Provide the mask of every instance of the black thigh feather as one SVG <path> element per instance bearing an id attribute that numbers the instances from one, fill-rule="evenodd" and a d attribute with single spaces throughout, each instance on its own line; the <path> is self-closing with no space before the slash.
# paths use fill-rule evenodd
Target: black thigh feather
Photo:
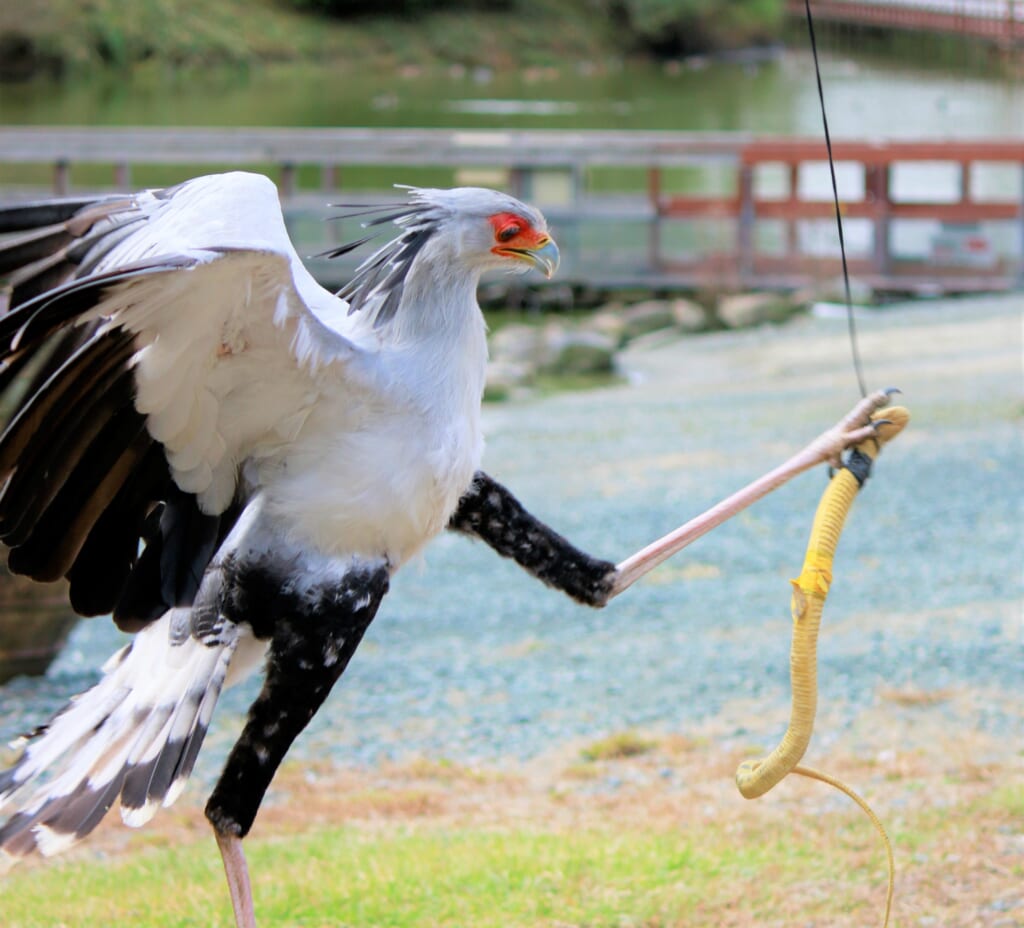
<path id="1" fill-rule="evenodd" d="M 560 590 L 582 603 L 593 606 L 604 606 L 611 590 L 616 565 L 606 561 L 594 558 L 576 548 L 563 537 L 528 512 L 506 488 L 483 472 L 478 472 L 466 494 L 462 498 L 449 523 L 449 529 L 480 538 L 502 555 L 510 558 L 547 585 Z"/>

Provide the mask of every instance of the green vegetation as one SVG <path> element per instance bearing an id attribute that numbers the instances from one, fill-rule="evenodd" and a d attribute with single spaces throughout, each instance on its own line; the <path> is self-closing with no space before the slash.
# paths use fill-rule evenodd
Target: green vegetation
<path id="1" fill-rule="evenodd" d="M 755 44 L 778 37 L 783 25 L 783 4 L 775 0 L 637 0 L 606 0 L 609 14 L 621 24 L 625 35 L 641 47 L 657 55 L 678 55 Z"/>
<path id="2" fill-rule="evenodd" d="M 373 925 L 379 928 L 687 928 L 694 925 L 755 926 L 816 924 L 852 928 L 880 923 L 885 889 L 884 853 L 874 829 L 859 809 L 823 786 L 792 777 L 759 802 L 743 801 L 732 787 L 733 770 L 747 749 L 717 737 L 666 735 L 651 740 L 627 730 L 586 746 L 587 761 L 563 744 L 548 759 L 522 767 L 480 768 L 430 756 L 375 768 L 334 767 L 325 762 L 293 761 L 282 767 L 247 846 L 261 928 Z M 1024 788 L 1016 748 L 1007 756 L 990 754 L 992 741 L 960 732 L 955 752 L 939 737 L 879 753 L 878 744 L 896 744 L 907 720 L 893 727 L 891 707 L 883 707 L 863 730 L 883 733 L 858 753 L 829 756 L 827 767 L 860 785 L 890 831 L 898 874 L 892 925 L 914 925 L 922 912 L 942 912 L 949 925 L 976 924 L 978 913 L 1012 910 L 1024 871 L 1019 845 L 1024 818 Z M 138 924 L 153 928 L 227 928 L 233 923 L 219 857 L 195 794 L 136 833 L 109 822 L 69 858 L 31 863 L 0 876 L 0 909 L 4 928 L 100 927 Z"/>
<path id="3" fill-rule="evenodd" d="M 827 924 L 843 928 L 876 923 L 883 903 L 884 883 L 881 851 L 870 825 L 852 808 L 815 815 L 805 805 L 814 788 L 754 804 L 727 800 L 708 813 L 709 792 L 685 799 L 652 787 L 622 795 L 610 805 L 557 789 L 531 799 L 529 816 L 523 817 L 523 785 L 503 777 L 460 777 L 460 768 L 449 764 L 442 770 L 453 782 L 438 781 L 431 768 L 411 802 L 408 789 L 395 791 L 402 802 L 383 803 L 384 790 L 334 796 L 344 809 L 307 811 L 316 823 L 346 817 L 356 823 L 342 828 L 300 822 L 301 812 L 269 811 L 278 833 L 246 841 L 261 926 L 374 925 L 383 928 L 530 928 L 562 926 L 677 928 L 693 925 Z M 198 820 L 185 827 L 179 814 L 168 835 L 154 828 L 132 836 L 132 855 L 99 853 L 13 872 L 0 880 L 5 928 L 46 928 L 65 924 L 83 928 L 144 923 L 149 928 L 227 928 L 232 920 L 216 847 Z M 948 924 L 967 924 L 969 915 L 1009 898 L 1024 873 L 1011 848 L 1024 812 L 1024 788 L 1015 781 L 1003 787 L 974 789 L 975 799 L 928 805 L 926 789 L 890 817 L 899 870 L 895 915 L 899 924 L 949 903 L 949 883 L 955 884 L 957 903 Z M 449 815 L 474 794 L 483 804 L 485 822 Z M 592 780 L 565 771 L 586 790 Z"/>
<path id="4" fill-rule="evenodd" d="M 456 9 L 487 9 L 493 6 L 492 0 L 444 0 L 440 3 L 435 0 L 285 0 L 293 6 L 316 11 L 339 17 L 354 17 L 375 15 L 402 16 L 413 16 L 422 15 L 442 7 L 449 10 Z"/>
<path id="5" fill-rule="evenodd" d="M 610 735 L 591 744 L 581 751 L 581 755 L 585 760 L 593 762 L 597 761 L 618 759 L 637 756 L 650 752 L 657 746 L 657 742 L 632 731 L 625 731 Z"/>
<path id="6" fill-rule="evenodd" d="M 501 5 L 473 0 L 428 3 L 423 0 L 385 0 L 375 3 L 326 0 L 156 0 L 35 0 L 31 17 L 24 16 L 17 3 L 0 6 L 0 78 L 26 78 L 42 73 L 60 74 L 104 67 L 128 67 L 147 60 L 172 67 L 245 66 L 274 61 L 308 61 L 396 67 L 434 63 L 472 67 L 504 68 L 542 66 L 569 59 L 596 59 L 635 52 L 669 54 L 744 44 L 779 32 L 782 0 L 735 0 L 725 5 L 709 0 L 514 0 Z"/>
<path id="7" fill-rule="evenodd" d="M 831 866 L 808 842 L 771 839 L 739 842 L 708 827 L 695 836 L 631 827 L 554 831 L 514 827 L 510 829 L 398 829 L 384 834 L 362 833 L 354 829 L 329 829 L 297 837 L 249 842 L 249 858 L 261 926 L 367 925 L 382 926 L 474 926 L 478 928 L 511 928 L 544 925 L 684 925 L 700 913 L 729 908 L 737 878 L 746 884 L 746 906 L 770 912 L 779 879 L 828 878 L 834 898 L 869 877 L 862 868 L 830 874 Z M 138 924 L 150 926 L 228 926 L 231 917 L 213 841 L 167 850 L 149 850 L 132 859 L 70 864 L 10 878 L 2 893 L 6 928 L 39 928 L 66 923 L 81 927 Z M 750 876 L 771 873 L 760 889 L 751 887 Z"/>
<path id="8" fill-rule="evenodd" d="M 39 11 L 30 19 L 18 14 L 15 4 L 0 5 L 0 76 L 27 77 L 39 73 L 63 74 L 106 67 L 121 68 L 147 62 L 173 67 L 202 68 L 226 64 L 243 67 L 272 62 L 294 61 L 347 66 L 354 70 L 367 66 L 396 67 L 434 63 L 501 66 L 537 63 L 561 54 L 599 54 L 611 32 L 592 22 L 580 0 L 563 4 L 553 0 L 538 0 L 531 16 L 525 18 L 506 8 L 496 13 L 439 9 L 417 16 L 328 16 L 310 9 L 311 4 L 274 0 L 153 0 L 35 0 Z"/>

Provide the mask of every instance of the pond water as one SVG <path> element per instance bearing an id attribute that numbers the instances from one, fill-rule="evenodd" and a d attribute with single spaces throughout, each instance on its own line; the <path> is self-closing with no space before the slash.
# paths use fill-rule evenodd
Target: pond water
<path id="1" fill-rule="evenodd" d="M 536 69 L 506 74 L 464 69 L 365 73 L 296 64 L 280 65 L 247 72 L 171 73 L 149 67 L 57 83 L 38 82 L 0 87 L 0 124 L 334 126 L 599 128 L 722 131 L 818 135 L 821 125 L 811 57 L 800 51 L 743 60 L 700 60 L 663 66 L 623 62 L 558 69 Z M 1024 82 L 956 65 L 899 64 L 851 54 L 832 54 L 822 58 L 831 128 L 836 136 L 916 138 L 1024 135 Z"/>

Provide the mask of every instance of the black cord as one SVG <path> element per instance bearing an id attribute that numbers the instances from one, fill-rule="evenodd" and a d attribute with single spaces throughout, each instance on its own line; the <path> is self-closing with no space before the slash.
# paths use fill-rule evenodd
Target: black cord
<path id="1" fill-rule="evenodd" d="M 825 102 L 815 34 L 810 4 L 810 0 L 805 0 L 806 17 L 815 69 L 825 139 L 827 150 L 841 254 L 848 327 L 854 368 L 861 395 L 866 397 L 867 393 L 858 344 L 855 318 L 852 300 L 844 235 L 831 140 L 826 113 Z"/>

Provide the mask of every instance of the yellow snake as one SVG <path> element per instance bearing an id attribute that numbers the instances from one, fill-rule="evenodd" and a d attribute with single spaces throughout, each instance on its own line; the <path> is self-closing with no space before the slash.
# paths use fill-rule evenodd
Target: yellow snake
<path id="1" fill-rule="evenodd" d="M 886 846 L 889 879 L 883 928 L 888 925 L 893 898 L 895 869 L 891 844 L 880 821 L 864 800 L 850 788 L 832 776 L 798 764 L 807 749 L 812 733 L 817 701 L 817 642 L 822 612 L 832 578 L 833 557 L 847 514 L 860 486 L 860 480 L 846 465 L 833 476 L 823 495 L 816 512 L 801 574 L 792 584 L 793 635 L 791 649 L 792 706 L 789 726 L 780 744 L 766 758 L 742 762 L 736 772 L 737 788 L 746 799 L 762 796 L 791 772 L 827 783 L 849 796 L 866 812 L 881 835 Z M 880 421 L 875 437 L 863 442 L 854 450 L 871 462 L 876 458 L 882 446 L 897 435 L 909 421 L 909 413 L 904 407 L 890 407 L 878 411 L 872 418 Z"/>

